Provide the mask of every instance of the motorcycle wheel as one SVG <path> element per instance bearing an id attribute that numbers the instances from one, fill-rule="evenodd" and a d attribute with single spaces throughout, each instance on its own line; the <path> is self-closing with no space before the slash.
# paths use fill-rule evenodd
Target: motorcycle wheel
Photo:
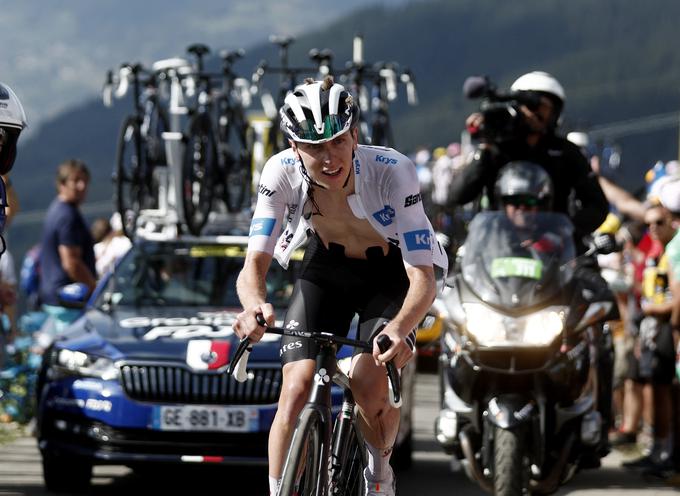
<path id="1" fill-rule="evenodd" d="M 526 489 L 528 482 L 524 460 L 525 456 L 524 452 L 525 444 L 521 438 L 521 430 L 507 430 L 496 426 L 494 438 L 494 495 L 499 496 L 519 496 L 529 493 Z"/>

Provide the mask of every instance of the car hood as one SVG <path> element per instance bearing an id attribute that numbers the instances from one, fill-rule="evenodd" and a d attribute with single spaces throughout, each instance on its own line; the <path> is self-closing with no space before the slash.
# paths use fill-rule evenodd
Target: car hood
<path id="1" fill-rule="evenodd" d="M 109 313 L 94 308 L 88 311 L 70 327 L 68 332 L 56 346 L 118 360 L 161 361 L 180 361 L 190 363 L 193 350 L 210 350 L 218 346 L 221 355 L 232 356 L 239 341 L 231 328 L 239 309 L 223 309 L 191 307 L 156 308 L 150 307 L 117 308 Z M 279 361 L 279 336 L 268 335 L 253 349 L 250 361 Z"/>

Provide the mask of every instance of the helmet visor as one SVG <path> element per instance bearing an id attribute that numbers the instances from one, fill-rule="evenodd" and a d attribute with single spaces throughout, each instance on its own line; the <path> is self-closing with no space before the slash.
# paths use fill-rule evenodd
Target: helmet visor
<path id="1" fill-rule="evenodd" d="M 324 117 L 323 126 L 320 133 L 316 128 L 313 119 L 307 119 L 301 122 L 295 128 L 291 130 L 294 140 L 309 143 L 316 143 L 328 141 L 345 131 L 350 127 L 351 122 L 350 115 L 340 114 L 335 114 Z"/>

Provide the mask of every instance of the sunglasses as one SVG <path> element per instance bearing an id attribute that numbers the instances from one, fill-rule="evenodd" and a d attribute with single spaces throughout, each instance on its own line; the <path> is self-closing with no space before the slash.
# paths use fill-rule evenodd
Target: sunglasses
<path id="1" fill-rule="evenodd" d="M 666 220 L 664 219 L 660 219 L 649 222 L 645 222 L 646 225 L 649 226 L 655 225 L 656 226 L 662 226 L 666 224 Z"/>
<path id="2" fill-rule="evenodd" d="M 527 206 L 532 207 L 539 206 L 541 202 L 538 198 L 532 196 L 522 195 L 514 195 L 512 196 L 506 196 L 502 197 L 503 203 L 507 205 L 520 206 Z"/>
<path id="3" fill-rule="evenodd" d="M 9 135 L 7 131 L 3 128 L 0 128 L 0 147 L 6 145 L 9 140 Z"/>

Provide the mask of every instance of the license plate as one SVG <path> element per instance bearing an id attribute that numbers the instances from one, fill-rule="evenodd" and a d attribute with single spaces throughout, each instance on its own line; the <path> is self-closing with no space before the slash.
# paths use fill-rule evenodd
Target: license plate
<path id="1" fill-rule="evenodd" d="M 257 431 L 259 427 L 259 411 L 255 408 L 193 405 L 183 405 L 179 406 L 162 406 L 154 408 L 153 425 L 154 429 L 166 431 L 210 431 L 233 432 L 250 432 Z"/>

